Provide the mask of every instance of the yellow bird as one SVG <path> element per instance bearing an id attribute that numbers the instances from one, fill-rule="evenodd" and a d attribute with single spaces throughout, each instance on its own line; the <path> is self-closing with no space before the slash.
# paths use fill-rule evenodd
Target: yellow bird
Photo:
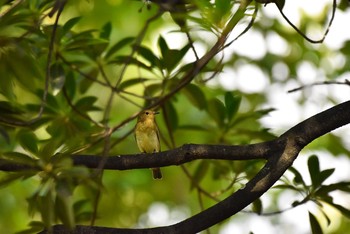
<path id="1" fill-rule="evenodd" d="M 155 119 L 155 115 L 159 113 L 152 110 L 146 110 L 141 112 L 138 118 L 137 123 L 135 129 L 135 137 L 139 150 L 144 153 L 149 153 L 160 152 L 160 148 L 159 131 Z M 153 178 L 156 179 L 162 179 L 162 174 L 160 168 L 152 168 Z"/>

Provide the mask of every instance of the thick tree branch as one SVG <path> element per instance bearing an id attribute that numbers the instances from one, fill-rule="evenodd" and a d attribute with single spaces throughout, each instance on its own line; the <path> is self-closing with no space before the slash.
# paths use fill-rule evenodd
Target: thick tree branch
<path id="1" fill-rule="evenodd" d="M 104 169 L 117 170 L 124 170 L 155 167 L 161 167 L 175 165 L 180 165 L 192 161 L 200 159 L 212 159 L 235 160 L 267 159 L 272 154 L 280 147 L 276 145 L 276 141 L 268 142 L 242 146 L 218 145 L 209 145 L 187 144 L 175 149 L 152 154 L 122 155 L 110 156 L 106 159 Z M 103 157 L 99 155 L 72 155 L 74 165 L 82 165 L 94 169 L 98 167 Z M 15 171 L 29 169 L 28 167 L 0 159 L 0 170 L 5 171 Z M 58 153 L 57 157 L 61 157 Z"/>
<path id="2" fill-rule="evenodd" d="M 184 159 L 178 160 L 178 157 L 185 158 L 190 157 L 191 159 L 208 158 L 224 158 L 218 155 L 222 153 L 232 160 L 237 159 L 244 159 L 243 155 L 246 153 L 248 159 L 261 158 L 267 158 L 268 160 L 264 167 L 259 171 L 257 175 L 246 184 L 245 187 L 237 191 L 227 198 L 213 206 L 183 221 L 173 225 L 162 227 L 147 229 L 123 229 L 96 227 L 77 226 L 75 233 L 87 233 L 93 231 L 97 233 L 165 233 L 169 234 L 174 233 L 195 233 L 208 228 L 230 217 L 243 209 L 267 191 L 284 173 L 292 164 L 297 157 L 299 153 L 305 146 L 321 136 L 333 130 L 350 123 L 350 101 L 347 101 L 314 116 L 300 123 L 289 130 L 273 141 L 264 143 L 245 146 L 231 146 L 232 148 L 226 148 L 226 146 L 190 145 L 186 145 L 176 150 L 155 154 L 150 156 L 146 155 L 139 155 L 134 157 L 144 160 L 147 165 L 160 166 L 165 165 L 168 159 L 161 159 L 161 157 L 157 157 L 160 163 L 151 163 L 157 156 L 169 157 L 174 152 L 183 150 L 186 152 L 179 156 L 173 155 L 173 165 L 177 165 L 183 162 Z M 67 233 L 63 226 L 58 225 L 54 227 L 54 233 Z M 218 149 L 221 147 L 227 150 L 222 150 L 216 154 L 214 149 Z M 137 167 L 141 166 L 134 161 L 133 166 Z M 196 154 L 191 158 L 189 152 Z M 252 156 L 252 152 L 256 153 L 256 157 Z M 229 149 L 233 152 L 225 152 Z M 215 157 L 209 157 L 212 153 Z M 195 155 L 202 155 L 199 158 Z M 105 166 L 110 166 L 108 162 Z M 273 147 L 271 150 L 267 147 Z M 239 149 L 243 150 L 242 154 Z M 124 166 L 119 167 L 124 169 Z"/>

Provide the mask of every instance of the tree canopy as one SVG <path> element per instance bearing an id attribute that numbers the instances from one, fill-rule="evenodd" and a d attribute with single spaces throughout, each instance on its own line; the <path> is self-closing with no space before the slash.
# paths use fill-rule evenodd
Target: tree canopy
<path id="1" fill-rule="evenodd" d="M 299 233 L 306 231 L 290 221 L 294 211 L 309 220 L 308 233 L 345 233 L 349 224 L 350 167 L 349 136 L 346 125 L 350 123 L 349 78 L 350 56 L 350 39 L 336 40 L 331 29 L 339 27 L 338 15 L 349 15 L 349 1 L 313 1 L 319 11 L 309 15 L 307 5 L 299 10 L 298 18 L 287 13 L 297 1 L 271 0 L 213 0 L 96 1 L 90 0 L 0 0 L 0 185 L 0 233 L 7 233 L 79 233 L 194 233 L 225 233 L 232 228 L 241 232 L 266 233 L 248 222 L 257 218 L 276 225 L 271 230 L 279 232 L 286 227 Z M 133 134 L 138 114 L 146 109 L 154 109 L 161 113 L 157 116 L 162 152 L 145 155 L 139 152 Z M 162 167 L 163 180 L 153 180 L 149 168 Z"/>

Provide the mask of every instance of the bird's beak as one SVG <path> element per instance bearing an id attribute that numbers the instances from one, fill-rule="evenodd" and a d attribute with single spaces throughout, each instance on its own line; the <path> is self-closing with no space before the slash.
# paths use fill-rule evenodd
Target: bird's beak
<path id="1" fill-rule="evenodd" d="M 161 113 L 159 111 L 155 111 L 153 112 L 155 115 Z"/>

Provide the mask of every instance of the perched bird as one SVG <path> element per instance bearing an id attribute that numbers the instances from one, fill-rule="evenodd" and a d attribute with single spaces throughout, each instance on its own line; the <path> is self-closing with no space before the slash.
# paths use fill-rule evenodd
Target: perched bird
<path id="1" fill-rule="evenodd" d="M 139 150 L 144 153 L 149 153 L 160 152 L 160 148 L 159 131 L 155 119 L 155 115 L 159 113 L 152 110 L 146 110 L 141 112 L 138 118 L 137 123 L 135 129 L 135 137 Z M 162 174 L 160 168 L 152 168 L 153 176 L 154 179 L 162 179 Z"/>

